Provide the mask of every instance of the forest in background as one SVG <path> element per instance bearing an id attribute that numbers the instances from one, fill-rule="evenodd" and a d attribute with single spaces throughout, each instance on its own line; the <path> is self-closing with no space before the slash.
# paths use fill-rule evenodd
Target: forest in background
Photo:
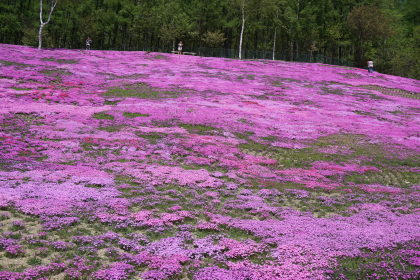
<path id="1" fill-rule="evenodd" d="M 380 72 L 420 79 L 420 6 L 418 0 L 58 0 L 58 4 L 52 15 L 51 21 L 45 28 L 43 35 L 43 46 L 49 48 L 84 48 L 85 39 L 89 36 L 93 39 L 93 49 L 114 50 L 145 50 L 164 51 L 171 50 L 179 40 L 183 40 L 185 49 L 193 51 L 200 47 L 232 49 L 239 49 L 242 26 L 244 22 L 243 39 L 243 48 L 249 50 L 275 51 L 284 54 L 286 60 L 298 61 L 301 56 L 321 54 L 326 57 L 332 57 L 342 60 L 350 61 L 353 66 L 365 68 L 367 59 L 375 60 L 375 69 Z M 0 0 L 0 43 L 29 45 L 34 46 L 38 45 L 39 12 L 40 0 Z M 44 8 L 47 16 L 49 0 L 44 0 Z"/>

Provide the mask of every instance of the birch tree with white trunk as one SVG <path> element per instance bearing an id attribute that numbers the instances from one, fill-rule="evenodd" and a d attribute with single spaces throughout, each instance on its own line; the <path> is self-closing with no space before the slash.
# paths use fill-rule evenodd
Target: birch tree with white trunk
<path id="1" fill-rule="evenodd" d="M 272 56 L 272 60 L 275 60 L 276 45 L 277 35 L 277 28 L 279 24 L 279 11 L 280 10 L 276 9 L 276 15 L 274 21 L 274 32 L 273 45 Z"/>
<path id="2" fill-rule="evenodd" d="M 273 1 L 268 1 L 267 0 L 268 4 L 267 6 L 270 11 L 269 16 L 271 16 L 273 19 L 272 23 L 274 28 L 273 44 L 272 53 L 272 60 L 275 60 L 275 57 L 277 49 L 276 50 L 277 37 L 278 29 L 282 29 L 282 21 L 280 18 L 281 11 L 284 10 L 285 2 L 284 0 L 271 0 Z"/>
<path id="3" fill-rule="evenodd" d="M 40 21 L 40 25 L 38 35 L 38 39 L 39 43 L 38 45 L 38 49 L 41 49 L 42 47 L 42 32 L 44 27 L 50 22 L 51 18 L 51 16 L 57 4 L 58 0 L 51 0 L 50 3 L 50 11 L 48 16 L 47 21 L 44 22 L 43 15 L 43 0 L 40 0 L 40 15 L 39 13 Z"/>
<path id="4" fill-rule="evenodd" d="M 242 24 L 240 36 L 239 49 L 239 59 L 242 59 L 242 50 L 243 36 L 245 25 L 245 0 L 241 0 L 240 4 L 241 4 L 242 23 Z"/>

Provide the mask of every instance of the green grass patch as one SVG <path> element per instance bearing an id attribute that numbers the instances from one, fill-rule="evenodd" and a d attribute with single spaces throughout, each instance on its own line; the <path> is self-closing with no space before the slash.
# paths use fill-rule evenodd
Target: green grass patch
<path id="1" fill-rule="evenodd" d="M 43 155 L 45 156 L 40 156 L 34 159 L 37 160 L 35 161 L 41 162 L 49 158 L 48 157 L 47 155 Z"/>
<path id="2" fill-rule="evenodd" d="M 144 99 L 150 99 L 169 98 L 173 98 L 177 97 L 183 93 L 180 91 L 175 91 L 165 90 L 157 88 L 154 88 L 144 83 L 137 83 L 135 84 L 127 85 L 123 88 L 116 88 L 118 87 L 111 88 L 106 92 L 103 95 L 107 97 L 130 97 Z"/>
<path id="3" fill-rule="evenodd" d="M 27 157 L 35 155 L 32 151 L 20 151 L 18 154 L 18 156 Z"/>
<path id="4" fill-rule="evenodd" d="M 76 161 L 74 160 L 70 161 L 60 162 L 58 163 L 64 165 L 69 165 L 73 166 L 76 165 Z"/>
<path id="5" fill-rule="evenodd" d="M 398 110 L 394 110 L 396 111 L 390 111 L 388 112 L 394 115 L 405 115 L 405 112 Z"/>
<path id="6" fill-rule="evenodd" d="M 18 91 L 24 91 L 31 90 L 31 88 L 25 88 L 15 87 L 11 87 L 11 89 Z"/>
<path id="7" fill-rule="evenodd" d="M 91 151 L 96 150 L 99 146 L 98 144 L 94 143 L 86 142 L 81 143 L 80 145 L 83 149 L 87 151 Z"/>
<path id="8" fill-rule="evenodd" d="M 50 61 L 55 62 L 61 64 L 75 64 L 79 62 L 78 60 L 72 59 L 58 59 L 54 58 L 50 57 L 52 58 L 42 58 L 41 61 Z"/>
<path id="9" fill-rule="evenodd" d="M 46 138 L 42 138 L 43 142 L 44 141 L 59 142 L 64 141 L 67 139 L 60 139 Z"/>
<path id="10" fill-rule="evenodd" d="M 198 238 L 200 239 L 205 238 L 211 235 L 218 234 L 218 231 L 212 230 L 196 230 L 195 232 L 194 230 L 194 235 Z"/>
<path id="11" fill-rule="evenodd" d="M 363 86 L 359 86 L 359 87 L 367 89 L 374 90 L 381 92 L 382 94 L 394 96 L 398 96 L 408 98 L 416 99 L 420 99 L 420 94 L 416 92 L 413 92 L 401 89 L 395 88 L 391 88 L 374 85 L 361 85 Z"/>
<path id="12" fill-rule="evenodd" d="M 301 83 L 301 81 L 295 79 L 289 78 L 273 77 L 269 76 L 265 76 L 265 77 L 270 85 L 275 87 L 279 87 L 284 89 L 287 88 L 284 84 L 284 82 L 290 83 L 291 82 L 297 83 Z"/>
<path id="13" fill-rule="evenodd" d="M 123 100 L 105 100 L 104 103 L 104 105 L 115 105 L 122 101 Z"/>
<path id="14" fill-rule="evenodd" d="M 261 241 L 261 238 L 257 237 L 250 232 L 237 228 L 225 225 L 221 225 L 221 229 L 220 231 L 225 234 L 230 238 L 237 240 L 242 240 L 251 239 L 257 242 Z"/>
<path id="15" fill-rule="evenodd" d="M 314 141 L 313 146 L 322 147 L 327 147 L 331 145 L 338 146 L 354 147 L 359 145 L 359 143 L 364 142 L 365 142 L 366 138 L 364 135 L 358 134 L 331 134 L 333 135 L 324 136 L 320 137 Z"/>
<path id="16" fill-rule="evenodd" d="M 351 95 L 355 97 L 362 98 L 362 101 L 366 102 L 370 100 L 370 99 L 377 100 L 388 100 L 388 99 L 383 97 L 376 94 L 371 93 L 367 92 L 352 92 Z M 367 97 L 368 99 L 368 100 L 366 99 Z"/>
<path id="17" fill-rule="evenodd" d="M 99 184 L 86 184 L 85 187 L 90 188 L 95 188 L 97 189 L 105 187 L 105 185 Z"/>
<path id="18" fill-rule="evenodd" d="M 246 119 L 242 118 L 238 119 L 239 120 L 237 121 L 248 125 L 252 125 L 254 124 L 250 121 Z"/>
<path id="19" fill-rule="evenodd" d="M 13 61 L 0 60 L 0 64 L 3 64 L 5 66 L 16 66 L 20 68 L 29 67 L 33 67 L 33 65 L 26 64 L 22 63 L 13 62 Z"/>
<path id="20" fill-rule="evenodd" d="M 167 238 L 175 235 L 175 232 L 172 230 L 164 230 L 166 231 L 161 231 L 157 232 L 153 231 L 148 231 L 147 230 L 146 235 L 152 243 L 153 242 L 154 242 L 164 238 Z"/>
<path id="21" fill-rule="evenodd" d="M 49 69 L 41 70 L 40 73 L 50 76 L 60 76 L 64 75 L 68 76 L 72 75 L 72 73 L 64 69 L 61 69 L 58 68 L 54 69 Z"/>
<path id="22" fill-rule="evenodd" d="M 100 130 L 110 132 L 117 132 L 121 130 L 121 129 L 125 127 L 125 125 L 117 125 L 113 126 L 99 127 L 98 130 Z"/>
<path id="23" fill-rule="evenodd" d="M 334 134 L 327 136 L 321 137 L 311 143 L 311 146 L 315 148 L 324 148 L 332 146 L 335 147 L 342 147 L 351 151 L 351 155 L 335 155 L 333 156 L 342 161 L 346 161 L 350 159 L 362 158 L 363 159 L 361 164 L 376 166 L 380 168 L 387 167 L 418 167 L 420 164 L 420 156 L 407 156 L 401 159 L 398 154 L 398 150 L 393 149 L 393 147 L 389 147 L 376 143 L 371 143 L 367 137 L 363 135 L 353 134 Z"/>
<path id="24" fill-rule="evenodd" d="M 214 165 L 198 165 L 182 164 L 181 167 L 186 170 L 195 170 L 204 169 L 210 172 L 214 172 L 217 171 L 225 173 L 226 173 L 229 171 L 225 168 L 224 168 Z"/>
<path id="25" fill-rule="evenodd" d="M 418 155 L 414 155 L 416 156 L 409 156 L 405 158 L 396 158 L 398 157 L 391 158 L 389 157 L 384 160 L 386 160 L 384 163 L 389 166 L 398 167 L 417 168 L 420 166 L 420 156 Z"/>
<path id="26" fill-rule="evenodd" d="M 183 123 L 185 124 L 180 124 L 179 127 L 181 127 L 185 129 L 190 133 L 205 135 L 214 134 L 214 132 L 220 132 L 220 129 L 211 126 L 198 124 L 193 124 Z"/>
<path id="27" fill-rule="evenodd" d="M 283 87 L 284 83 L 283 85 L 283 82 L 275 80 L 271 82 L 271 85 L 277 87 Z"/>
<path id="28" fill-rule="evenodd" d="M 140 186 L 140 184 L 136 181 L 137 179 L 135 177 L 126 175 L 116 175 L 114 178 L 115 184 L 118 185 L 127 184 L 133 186 Z"/>
<path id="29" fill-rule="evenodd" d="M 244 76 L 241 75 L 237 76 L 237 79 L 240 80 L 246 79 L 249 80 L 253 80 L 255 79 L 255 75 L 249 74 L 248 75 L 244 75 Z"/>
<path id="30" fill-rule="evenodd" d="M 373 113 L 364 111 L 356 110 L 352 112 L 359 115 L 370 116 L 377 116 Z"/>
<path id="31" fill-rule="evenodd" d="M 267 252 L 263 252 L 261 253 L 257 253 L 252 255 L 248 257 L 249 261 L 255 264 L 262 265 L 266 264 L 268 262 L 276 262 L 276 259 L 272 257 L 271 258 Z"/>
<path id="32" fill-rule="evenodd" d="M 232 133 L 237 137 L 235 138 L 242 139 L 247 139 L 251 136 L 254 135 L 254 132 L 250 131 L 249 131 L 242 133 L 236 132 Z"/>
<path id="33" fill-rule="evenodd" d="M 142 196 L 145 194 L 143 193 L 136 188 L 119 188 L 119 190 L 122 194 L 121 195 L 122 198 L 132 198 Z"/>
<path id="34" fill-rule="evenodd" d="M 344 177 L 345 182 L 352 182 L 358 184 L 378 184 L 387 186 L 391 186 L 403 188 L 408 188 L 412 186 L 420 184 L 420 176 L 418 173 L 405 171 L 401 171 L 394 169 L 384 169 L 378 172 L 370 171 L 362 174 L 358 173 L 353 173 Z"/>
<path id="35" fill-rule="evenodd" d="M 147 59 L 158 60 L 168 60 L 168 57 L 167 57 L 163 55 L 156 55 L 152 57 L 148 57 Z"/>
<path id="36" fill-rule="evenodd" d="M 261 137 L 262 140 L 264 140 L 268 141 L 273 142 L 278 140 L 278 137 L 274 136 L 268 136 L 266 137 Z"/>
<path id="37" fill-rule="evenodd" d="M 135 113 L 128 112 L 124 112 L 123 115 L 124 117 L 129 118 L 145 117 L 149 117 L 150 116 L 149 114 Z"/>
<path id="38" fill-rule="evenodd" d="M 245 153 L 261 156 L 277 160 L 277 168 L 306 168 L 310 167 L 313 162 L 318 161 L 341 161 L 344 159 L 336 155 L 326 154 L 315 151 L 312 147 L 299 149 L 292 149 L 276 147 L 269 145 L 262 144 L 254 141 L 248 141 L 247 143 L 243 143 L 238 145 L 239 149 L 240 149 Z"/>
<path id="39" fill-rule="evenodd" d="M 37 115 L 33 113 L 16 113 L 15 112 L 14 117 L 27 122 L 32 122 L 37 120 L 41 120 L 45 118 Z"/>
<path id="40" fill-rule="evenodd" d="M 342 95 L 344 95 L 344 91 L 342 89 L 338 88 L 321 87 L 322 92 L 325 94 Z"/>
<path id="41" fill-rule="evenodd" d="M 340 266 L 335 269 L 331 274 L 331 279 L 347 279 L 351 280 L 368 279 L 379 279 L 383 280 L 390 279 L 418 279 L 418 266 L 415 265 L 415 262 L 410 260 L 413 256 L 411 252 L 418 245 L 413 242 L 410 242 L 406 244 L 399 245 L 395 248 L 387 249 L 383 249 L 376 251 L 372 251 L 368 249 L 362 251 L 360 256 L 341 258 L 339 261 Z M 402 278 L 398 277 L 404 275 Z"/>
<path id="42" fill-rule="evenodd" d="M 152 144 L 156 144 L 158 140 L 162 139 L 164 137 L 168 135 L 164 133 L 150 132 L 152 133 L 145 133 L 138 131 L 134 133 L 139 137 L 146 139 Z"/>
<path id="43" fill-rule="evenodd" d="M 114 116 L 111 115 L 104 112 L 100 112 L 98 113 L 94 113 L 92 117 L 97 119 L 110 120 L 114 120 Z"/>
<path id="44" fill-rule="evenodd" d="M 27 264 L 33 266 L 37 265 L 41 265 L 42 264 L 42 260 L 38 258 L 34 257 L 33 257 L 29 259 L 28 258 Z"/>

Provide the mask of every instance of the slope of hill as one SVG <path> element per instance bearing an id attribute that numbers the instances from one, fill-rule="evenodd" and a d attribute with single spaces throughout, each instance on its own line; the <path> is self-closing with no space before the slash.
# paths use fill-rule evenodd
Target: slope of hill
<path id="1" fill-rule="evenodd" d="M 418 276 L 419 198 L 419 81 L 376 73 L 369 75 L 366 70 L 325 65 L 268 61 L 244 61 L 163 54 L 158 53 L 62 50 L 38 50 L 22 46 L 0 45 L 0 279 L 36 279 L 42 277 L 57 279 L 363 279 L 377 275 L 386 279 L 413 279 Z"/>

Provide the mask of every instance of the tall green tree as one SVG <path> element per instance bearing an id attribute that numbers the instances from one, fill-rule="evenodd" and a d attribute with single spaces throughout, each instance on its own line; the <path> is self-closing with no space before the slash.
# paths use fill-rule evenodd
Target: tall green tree
<path id="1" fill-rule="evenodd" d="M 365 5 L 363 6 L 355 7 L 348 16 L 347 22 L 354 39 L 355 45 L 355 55 L 354 60 L 358 66 L 364 66 L 366 59 L 372 59 L 366 56 L 369 47 L 372 55 L 372 48 L 371 48 L 375 41 L 385 39 L 391 36 L 391 32 L 389 19 L 385 15 L 378 7 L 370 5 Z"/>

